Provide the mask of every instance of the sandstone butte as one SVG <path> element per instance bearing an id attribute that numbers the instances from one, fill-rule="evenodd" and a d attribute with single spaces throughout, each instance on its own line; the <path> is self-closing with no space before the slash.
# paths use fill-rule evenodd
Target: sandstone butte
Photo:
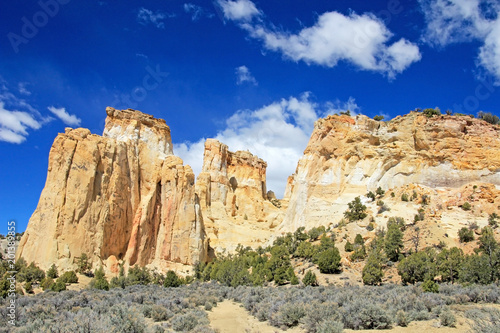
<path id="1" fill-rule="evenodd" d="M 238 244 L 255 247 L 268 244 L 274 237 L 302 226 L 307 228 L 338 223 L 352 198 L 379 187 L 397 194 L 396 198 L 406 191 L 416 190 L 431 196 L 430 215 L 437 221 L 445 221 L 448 229 L 458 228 L 454 207 L 461 205 L 466 198 L 477 200 L 475 214 L 481 223 L 486 223 L 487 214 L 500 206 L 500 127 L 466 116 L 439 116 L 428 118 L 417 111 L 382 123 L 363 116 L 331 116 L 317 121 L 303 157 L 299 160 L 295 174 L 289 177 L 285 197 L 278 201 L 266 187 L 266 162 L 246 151 L 231 152 L 226 145 L 213 139 L 206 140 L 202 171 L 196 179 L 192 169 L 173 153 L 170 129 L 164 121 L 131 109 L 119 111 L 109 107 L 103 136 L 92 134 L 86 129 L 68 129 L 56 137 L 50 152 L 47 179 L 37 207 L 20 242 L 17 255 L 47 270 L 54 262 L 61 270 L 75 269 L 77 257 L 86 252 L 95 267 L 104 265 L 109 273 L 116 274 L 120 263 L 128 267 L 138 265 L 163 270 L 175 264 L 192 265 L 197 262 L 211 260 L 216 253 L 234 250 Z M 416 208 L 393 198 L 394 212 L 411 217 Z M 387 216 L 377 216 L 377 225 L 383 225 Z"/>

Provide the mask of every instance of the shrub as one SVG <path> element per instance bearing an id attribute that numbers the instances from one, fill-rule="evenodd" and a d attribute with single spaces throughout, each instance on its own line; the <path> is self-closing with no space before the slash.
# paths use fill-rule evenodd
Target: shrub
<path id="1" fill-rule="evenodd" d="M 354 249 L 353 244 L 348 241 L 347 241 L 344 247 L 345 252 L 350 252 L 354 251 Z"/>
<path id="2" fill-rule="evenodd" d="M 378 187 L 376 191 L 376 195 L 380 197 L 383 197 L 385 195 L 385 191 L 380 187 Z"/>
<path id="3" fill-rule="evenodd" d="M 449 327 L 455 327 L 456 323 L 456 318 L 452 312 L 448 309 L 444 309 L 439 316 L 440 322 L 442 326 Z"/>
<path id="4" fill-rule="evenodd" d="M 78 258 L 77 265 L 78 267 L 77 272 L 81 273 L 79 274 L 89 275 L 90 273 L 91 265 L 89 261 L 88 255 L 85 253 L 84 253 Z"/>
<path id="5" fill-rule="evenodd" d="M 130 267 L 128 274 L 126 278 L 126 281 L 127 285 L 138 285 L 136 284 L 145 285 L 151 283 L 152 279 L 150 271 L 145 267 L 139 268 L 141 267 L 135 266 L 131 268 Z"/>
<path id="6" fill-rule="evenodd" d="M 204 309 L 207 311 L 211 311 L 213 307 L 213 304 L 212 303 L 207 301 L 204 306 Z"/>
<path id="7" fill-rule="evenodd" d="M 468 228 L 464 227 L 459 230 L 458 234 L 460 242 L 465 243 L 469 242 L 473 240 L 474 240 L 474 231 Z"/>
<path id="8" fill-rule="evenodd" d="M 427 117 L 430 118 L 437 115 L 441 115 L 440 109 L 439 108 L 431 109 L 433 108 L 428 108 L 423 110 L 423 114 Z"/>
<path id="9" fill-rule="evenodd" d="M 316 275 L 310 270 L 305 274 L 305 275 L 302 281 L 306 286 L 317 286 L 318 284 Z"/>
<path id="10" fill-rule="evenodd" d="M 43 291 L 51 289 L 52 285 L 55 283 L 53 279 L 49 277 L 45 277 L 40 284 L 41 287 Z"/>
<path id="11" fill-rule="evenodd" d="M 469 202 L 464 202 L 464 204 L 460 207 L 465 211 L 469 211 L 471 208 L 471 206 Z"/>
<path id="12" fill-rule="evenodd" d="M 400 225 L 396 222 L 388 223 L 388 228 L 384 243 L 384 249 L 386 254 L 389 259 L 394 262 L 398 261 L 401 254 L 401 250 L 403 249 L 403 234 L 401 230 Z"/>
<path id="13" fill-rule="evenodd" d="M 343 323 L 329 319 L 327 319 L 321 322 L 320 322 L 317 328 L 316 333 L 342 333 L 344 329 L 344 327 Z"/>
<path id="14" fill-rule="evenodd" d="M 171 321 L 172 327 L 174 331 L 181 332 L 185 332 L 193 330 L 196 326 L 201 325 L 208 325 L 209 323 L 205 313 L 198 310 L 194 310 L 185 314 L 179 314 L 174 316 Z"/>
<path id="15" fill-rule="evenodd" d="M 489 226 L 493 227 L 491 228 L 496 228 L 498 225 L 497 219 L 499 219 L 499 218 L 498 214 L 494 213 L 493 213 L 489 215 L 488 222 Z"/>
<path id="16" fill-rule="evenodd" d="M 157 306 L 156 304 L 152 306 L 151 311 L 151 318 L 152 318 L 154 322 L 158 322 L 167 320 L 173 316 L 173 313 L 165 308 L 164 306 L 158 305 Z"/>
<path id="17" fill-rule="evenodd" d="M 289 302 L 280 307 L 278 313 L 277 318 L 279 326 L 284 325 L 290 327 L 297 326 L 302 317 L 306 316 L 306 311 L 302 303 Z"/>
<path id="18" fill-rule="evenodd" d="M 65 290 L 66 290 L 66 284 L 64 282 L 59 279 L 49 288 L 53 291 L 58 292 Z"/>
<path id="19" fill-rule="evenodd" d="M 101 278 L 93 280 L 94 282 L 92 285 L 93 288 L 101 290 L 109 290 L 109 284 L 106 278 Z"/>
<path id="20" fill-rule="evenodd" d="M 428 279 L 423 283 L 421 287 L 424 292 L 438 293 L 439 291 L 439 285 L 435 282 L 432 280 Z"/>
<path id="21" fill-rule="evenodd" d="M 499 124 L 500 120 L 500 119 L 498 116 L 494 115 L 491 113 L 487 113 L 480 111 L 478 114 L 478 118 L 479 118 L 489 123 L 494 125 Z"/>
<path id="22" fill-rule="evenodd" d="M 45 277 L 45 272 L 42 270 L 32 262 L 29 266 L 25 266 L 20 269 L 16 276 L 17 277 L 17 281 L 22 282 L 41 282 Z"/>
<path id="23" fill-rule="evenodd" d="M 373 251 L 368 257 L 367 261 L 362 271 L 362 280 L 365 285 L 379 285 L 382 281 L 383 273 L 381 260 L 378 254 Z"/>
<path id="24" fill-rule="evenodd" d="M 376 197 L 374 193 L 370 191 L 366 194 L 366 197 L 372 199 L 370 200 L 374 201 Z"/>
<path id="25" fill-rule="evenodd" d="M 436 274 L 435 257 L 435 253 L 431 251 L 422 251 L 413 254 L 403 259 L 399 264 L 397 268 L 398 273 L 401 277 L 403 284 L 413 284 L 417 282 L 422 282 L 428 279 L 433 279 Z"/>
<path id="26" fill-rule="evenodd" d="M 361 203 L 360 197 L 356 197 L 353 201 L 348 204 L 349 209 L 348 210 L 344 212 L 344 216 L 351 221 L 355 221 L 364 219 L 367 215 L 365 211 L 366 211 L 366 206 Z"/>
<path id="27" fill-rule="evenodd" d="M 339 252 L 339 250 L 335 247 L 324 250 L 318 256 L 317 261 L 318 267 L 321 273 L 331 274 L 340 271 L 340 264 L 341 258 Z"/>
<path id="28" fill-rule="evenodd" d="M 441 252 L 438 254 L 436 263 L 438 271 L 441 276 L 441 281 L 454 283 L 459 277 L 459 271 L 464 259 L 464 255 L 462 250 L 456 247 L 449 249 L 443 248 Z"/>
<path id="29" fill-rule="evenodd" d="M 74 283 L 78 283 L 78 278 L 75 272 L 73 271 L 67 271 L 69 272 L 65 272 L 59 279 L 65 283 L 71 284 Z"/>
<path id="30" fill-rule="evenodd" d="M 120 288 L 124 289 L 126 286 L 126 278 L 123 276 L 119 276 L 121 277 L 113 277 L 110 282 L 110 288 Z"/>
<path id="31" fill-rule="evenodd" d="M 32 283 L 30 282 L 26 282 L 24 288 L 26 292 L 26 293 L 31 294 L 33 293 Z"/>
<path id="32" fill-rule="evenodd" d="M 382 121 L 384 118 L 384 116 L 380 115 L 375 115 L 373 119 L 377 121 Z"/>
<path id="33" fill-rule="evenodd" d="M 53 279 L 55 279 L 59 277 L 58 273 L 57 268 L 54 263 L 52 265 L 47 272 L 47 276 Z"/>
<path id="34" fill-rule="evenodd" d="M 398 310 L 396 314 L 396 324 L 399 326 L 403 327 L 407 327 L 409 323 L 409 319 L 404 310 Z"/>
<path id="35" fill-rule="evenodd" d="M 326 230 L 324 226 L 319 226 L 321 227 L 314 227 L 307 232 L 308 235 L 310 240 L 313 241 L 317 240 L 319 237 L 321 235 L 326 232 Z"/>
<path id="36" fill-rule="evenodd" d="M 493 282 L 491 278 L 493 273 L 489 264 L 489 260 L 487 256 L 474 254 L 465 257 L 459 271 L 459 278 L 460 282 L 464 283 L 479 284 L 487 284 Z"/>
<path id="37" fill-rule="evenodd" d="M 405 193 L 404 192 L 401 196 L 401 200 L 407 202 L 409 201 L 408 195 Z"/>
<path id="38" fill-rule="evenodd" d="M 392 321 L 391 318 L 385 310 L 373 304 L 367 304 L 367 306 L 360 311 L 362 312 L 358 315 L 361 322 L 361 327 L 364 329 L 387 329 L 391 328 Z"/>
<path id="39" fill-rule="evenodd" d="M 168 288 L 171 287 L 176 288 L 174 287 L 179 287 L 181 284 L 181 282 L 179 278 L 174 271 L 170 270 L 169 270 L 166 275 L 163 286 Z"/>
<path id="40" fill-rule="evenodd" d="M 354 242 L 354 244 L 359 245 L 364 245 L 365 243 L 365 242 L 362 236 L 360 235 L 362 234 L 356 234 Z"/>
<path id="41" fill-rule="evenodd" d="M 296 257 L 300 257 L 306 259 L 311 259 L 315 254 L 316 250 L 314 246 L 309 242 L 301 242 L 298 246 L 294 254 Z"/>
<path id="42" fill-rule="evenodd" d="M 474 324 L 473 328 L 475 332 L 482 333 L 494 333 L 498 332 L 498 327 L 500 327 L 500 310 L 493 308 L 485 307 L 481 309 L 476 308 L 469 310 L 465 313 L 467 318 L 473 320 Z"/>
<path id="43" fill-rule="evenodd" d="M 136 308 L 129 309 L 126 305 L 113 305 L 109 310 L 108 315 L 109 315 L 113 331 L 114 332 L 127 332 L 142 333 L 146 332 L 147 327 L 142 314 L 138 312 Z"/>

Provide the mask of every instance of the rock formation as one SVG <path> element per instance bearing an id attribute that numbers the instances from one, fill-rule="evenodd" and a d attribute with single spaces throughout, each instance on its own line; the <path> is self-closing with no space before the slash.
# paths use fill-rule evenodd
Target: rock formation
<path id="1" fill-rule="evenodd" d="M 83 253 L 89 255 L 95 266 L 106 261 L 113 263 L 122 261 L 127 265 L 152 265 L 160 268 L 166 262 L 189 264 L 206 260 L 207 245 L 199 200 L 195 192 L 195 176 L 189 166 L 184 166 L 181 159 L 173 155 L 170 131 L 164 120 L 154 118 L 134 110 L 119 111 L 108 107 L 104 136 L 92 135 L 88 129 L 69 129 L 56 137 L 50 152 L 47 179 L 37 207 L 30 220 L 17 252 L 18 257 L 22 256 L 29 262 L 34 261 L 46 270 L 53 262 L 63 269 L 74 267 L 75 260 Z"/>
<path id="2" fill-rule="evenodd" d="M 282 212 L 267 199 L 266 184 L 266 162 L 246 151 L 231 152 L 225 144 L 213 139 L 208 139 L 205 144 L 204 158 L 202 171 L 197 179 L 196 186 L 205 219 L 205 224 L 210 241 L 210 246 L 219 251 L 234 249 L 240 243 L 246 246 L 256 247 L 260 245 L 265 245 L 271 236 L 272 230 L 282 219 Z"/>
<path id="3" fill-rule="evenodd" d="M 319 225 L 325 225 L 337 222 L 342 218 L 348 202 L 361 195 L 380 187 L 385 190 L 413 183 L 432 188 L 458 188 L 470 182 L 482 182 L 500 186 L 500 127 L 489 124 L 482 120 L 464 116 L 451 116 L 445 115 L 429 118 L 419 112 L 412 112 L 407 115 L 398 117 L 388 122 L 380 122 L 361 115 L 354 118 L 347 116 L 331 116 L 317 121 L 304 155 L 299 161 L 295 174 L 289 178 L 285 198 L 290 203 L 281 227 L 282 231 L 292 231 L 301 226 L 308 228 Z"/>
<path id="4" fill-rule="evenodd" d="M 233 251 L 239 244 L 255 248 L 268 245 L 274 237 L 303 226 L 307 229 L 317 226 L 339 224 L 348 203 L 360 195 L 376 227 L 383 227 L 389 215 L 381 213 L 375 202 L 367 202 L 366 193 L 380 187 L 390 193 L 383 200 L 392 207 L 391 216 L 400 216 L 411 222 L 416 214 L 424 214 L 434 229 L 423 226 L 422 230 L 441 239 L 453 235 L 471 218 L 480 227 L 487 225 L 488 215 L 500 208 L 500 127 L 466 116 L 437 116 L 430 118 L 415 111 L 387 122 L 379 122 L 363 116 L 331 116 L 317 121 L 303 157 L 299 160 L 295 174 L 289 177 L 285 198 L 279 201 L 266 185 L 266 162 L 246 151 L 231 152 L 225 144 L 213 139 L 206 140 L 202 171 L 196 179 L 191 168 L 173 154 L 170 130 L 164 121 L 130 109 L 120 111 L 107 107 L 107 118 L 103 136 L 94 135 L 85 129 L 69 129 L 57 136 L 50 152 L 47 180 L 36 209 L 21 240 L 17 254 L 47 270 L 54 262 L 62 270 L 75 268 L 76 259 L 83 253 L 89 255 L 95 267 L 104 264 L 112 273 L 117 273 L 117 264 L 148 266 L 163 270 L 175 263 L 189 265 L 210 259 L 216 252 Z M 349 224 L 342 232 L 352 234 L 360 233 L 369 238 L 367 220 Z M 403 203 L 401 199 L 403 193 L 420 195 L 417 200 Z M 466 201 L 472 205 L 471 213 L 460 208 Z M 431 199 L 429 203 L 421 204 L 422 194 Z M 438 240 L 430 237 L 428 245 Z M 341 227 L 331 229 L 341 232 Z"/>

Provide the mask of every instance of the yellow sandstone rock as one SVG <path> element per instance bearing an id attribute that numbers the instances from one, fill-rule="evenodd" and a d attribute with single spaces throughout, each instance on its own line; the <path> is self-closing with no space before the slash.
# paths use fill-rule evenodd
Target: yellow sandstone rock
<path id="1" fill-rule="evenodd" d="M 50 152 L 47 179 L 37 207 L 30 220 L 17 252 L 17 256 L 36 263 L 43 269 L 47 269 L 54 263 L 62 269 L 74 268 L 76 258 L 85 253 L 90 257 L 95 267 L 108 261 L 115 271 L 116 261 L 123 261 L 127 265 L 151 265 L 159 267 L 166 261 L 188 264 L 206 260 L 207 244 L 199 200 L 195 192 L 194 175 L 189 166 L 184 166 L 181 159 L 173 155 L 170 130 L 163 120 L 132 110 L 118 110 L 107 108 L 108 115 L 103 136 L 93 135 L 86 129 L 67 130 L 56 137 Z"/>

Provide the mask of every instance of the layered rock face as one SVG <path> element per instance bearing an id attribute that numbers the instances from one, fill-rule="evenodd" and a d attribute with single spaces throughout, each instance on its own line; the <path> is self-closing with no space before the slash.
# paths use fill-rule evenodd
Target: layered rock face
<path id="1" fill-rule="evenodd" d="M 471 182 L 482 182 L 500 186 L 500 127 L 491 125 L 479 119 L 475 119 L 465 116 L 439 116 L 428 118 L 421 113 L 413 112 L 407 115 L 398 117 L 388 122 L 377 122 L 365 116 L 331 116 L 317 121 L 308 145 L 298 164 L 295 174 L 289 178 L 285 197 L 289 204 L 281 229 L 289 232 L 301 226 L 311 227 L 336 222 L 342 217 L 348 203 L 358 196 L 374 190 L 379 186 L 385 190 L 404 186 L 413 183 L 433 188 L 457 188 Z"/>
<path id="2" fill-rule="evenodd" d="M 265 244 L 271 235 L 272 229 L 282 219 L 282 212 L 267 200 L 266 183 L 266 162 L 246 151 L 231 152 L 225 144 L 213 139 L 208 139 L 205 144 L 204 159 L 202 171 L 198 177 L 196 187 L 200 200 L 211 247 L 219 251 L 226 249 L 231 250 L 239 244 L 256 247 Z"/>
<path id="3" fill-rule="evenodd" d="M 17 252 L 18 257 L 23 257 L 29 262 L 34 261 L 46 270 L 54 263 L 63 269 L 74 268 L 75 259 L 83 253 L 89 255 L 95 266 L 103 262 L 124 262 L 126 266 L 135 264 L 161 267 L 167 262 L 190 264 L 206 260 L 207 248 L 202 215 L 198 197 L 195 192 L 195 177 L 191 168 L 184 165 L 181 159 L 173 155 L 170 131 L 164 120 L 154 118 L 138 111 L 107 108 L 107 118 L 103 136 L 93 135 L 86 129 L 69 129 L 56 137 L 50 152 L 47 179 L 37 207 L 30 220 Z"/>

